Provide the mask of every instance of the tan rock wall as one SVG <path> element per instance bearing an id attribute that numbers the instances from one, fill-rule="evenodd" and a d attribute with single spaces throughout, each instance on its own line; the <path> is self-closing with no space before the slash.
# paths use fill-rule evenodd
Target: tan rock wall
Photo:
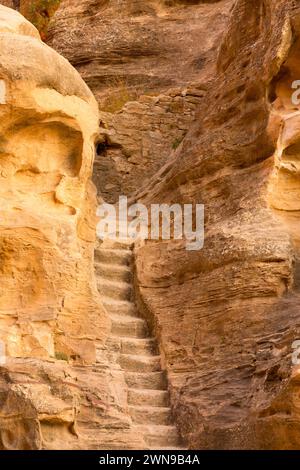
<path id="1" fill-rule="evenodd" d="M 163 165 L 171 153 L 179 147 L 195 118 L 195 112 L 205 95 L 205 86 L 196 85 L 182 89 L 175 89 L 157 96 L 143 96 L 137 101 L 127 103 L 119 113 L 108 113 L 100 112 L 101 128 L 98 149 L 94 165 L 93 180 L 98 190 L 98 194 L 108 202 L 116 202 L 119 195 L 131 195 L 141 187 L 141 183 L 146 183 Z"/>
<path id="2" fill-rule="evenodd" d="M 136 248 L 136 285 L 139 303 L 159 338 L 171 385 L 173 409 L 180 429 L 190 448 L 235 448 L 284 449 L 299 448 L 299 371 L 291 362 L 292 342 L 300 337 L 299 298 L 298 195 L 298 110 L 288 106 L 291 80 L 298 77 L 299 6 L 295 1 L 237 0 L 231 12 L 230 23 L 221 42 L 219 33 L 231 2 L 219 2 L 214 5 L 164 5 L 160 2 L 124 2 L 116 14 L 114 2 L 88 3 L 69 0 L 58 10 L 49 41 L 76 65 L 95 92 L 102 111 L 99 156 L 109 154 L 109 164 L 98 160 L 97 167 L 106 178 L 98 183 L 104 196 L 114 198 L 121 191 L 135 191 L 137 178 L 142 188 L 137 198 L 149 204 L 155 202 L 204 203 L 206 207 L 206 236 L 204 250 L 188 253 L 183 242 L 150 242 Z M 83 368 L 60 372 L 48 365 L 46 373 L 65 403 L 57 402 L 54 414 L 61 429 L 68 429 L 66 441 L 71 448 L 76 441 L 76 398 L 82 405 L 77 423 L 80 437 L 77 445 L 97 446 L 92 429 L 98 428 L 104 416 L 109 416 L 100 441 L 111 445 L 109 427 L 119 430 L 113 435 L 114 443 L 124 437 L 120 446 L 138 446 L 142 443 L 131 433 L 123 395 L 113 396 L 111 388 L 122 389 L 122 379 L 115 370 L 113 385 L 108 386 L 107 377 L 110 373 L 100 338 L 100 363 L 92 373 Z M 161 131 L 167 119 L 165 110 L 159 113 L 159 129 L 163 143 L 150 134 L 153 130 L 146 126 L 146 148 L 153 145 L 153 153 L 143 155 L 140 134 L 143 126 L 136 115 L 131 122 L 130 109 L 142 109 L 142 116 L 150 114 L 150 123 L 157 106 L 156 97 L 138 98 L 145 93 L 163 94 L 165 102 L 173 103 L 175 98 L 166 91 L 175 86 L 182 92 L 191 81 L 207 85 L 204 99 L 200 99 L 198 111 L 190 110 L 182 131 L 178 123 L 180 113 L 174 113 L 175 134 Z M 20 430 L 31 419 L 31 446 L 40 446 L 40 433 L 35 434 L 37 421 L 44 423 L 47 446 L 58 446 L 48 427 L 50 412 L 31 397 L 27 415 L 20 399 Z M 9 408 L 20 392 L 18 388 L 4 392 L 7 404 L 5 419 L 8 423 L 14 407 Z M 15 382 L 23 375 L 23 363 L 20 370 L 9 370 Z M 176 135 L 184 137 L 179 146 L 168 150 Z M 187 23 L 192 31 L 187 40 L 183 39 Z M 43 364 L 43 373 L 34 376 L 40 386 L 45 373 Z M 25 404 L 29 392 L 22 388 Z M 156 173 L 160 165 L 157 156 L 161 154 L 162 168 Z M 79 383 L 78 395 L 71 391 Z M 133 100 L 137 102 L 123 107 L 124 103 Z M 9 447 L 9 440 L 5 434 L 5 447 Z M 84 387 L 84 380 L 89 380 L 89 388 Z M 123 132 L 128 121 L 128 135 Z M 141 169 L 147 174 L 142 181 Z M 179 99 L 186 105 L 186 96 Z M 134 161 L 138 163 L 135 174 Z"/>
<path id="3" fill-rule="evenodd" d="M 94 156 L 94 142 L 98 131 L 97 106 L 90 92 L 77 73 L 68 63 L 40 41 L 37 31 L 19 15 L 2 7 L 0 25 L 2 32 L 0 40 L 2 53 L 0 69 L 2 86 L 1 115 L 1 188 L 0 195 L 2 202 L 1 235 L 1 339 L 7 342 L 7 355 L 22 357 L 54 357 L 57 352 L 86 357 L 89 362 L 93 356 L 91 321 L 97 317 L 99 307 L 93 299 L 94 287 L 91 269 L 94 236 L 93 215 L 94 191 L 89 180 Z M 99 322 L 99 334 L 101 337 L 101 326 Z M 11 35 L 15 31 L 21 34 Z M 91 347 L 82 347 L 90 343 Z"/>
<path id="4" fill-rule="evenodd" d="M 192 448 L 234 448 L 299 449 L 299 373 L 291 359 L 293 341 L 298 339 L 300 334 L 298 279 L 298 141 L 299 137 L 297 115 L 299 108 L 290 105 L 292 93 L 291 83 L 298 75 L 299 6 L 294 2 L 256 1 L 239 0 L 233 9 L 229 27 L 221 44 L 216 75 L 209 87 L 197 117 L 197 122 L 167 163 L 140 194 L 140 199 L 149 203 L 158 202 L 204 203 L 206 214 L 204 250 L 189 253 L 180 241 L 148 243 L 137 249 L 137 287 L 145 315 L 152 317 L 153 327 L 160 337 L 173 390 L 173 406 L 181 430 Z"/>
<path id="5" fill-rule="evenodd" d="M 50 25 L 48 39 L 49 44 L 68 59 L 77 69 L 94 93 L 102 110 L 110 110 L 113 104 L 116 109 L 127 102 L 136 98 L 141 94 L 150 93 L 158 94 L 171 88 L 182 86 L 206 76 L 213 67 L 212 54 L 218 47 L 223 28 L 224 19 L 232 2 L 227 0 L 217 1 L 212 6 L 210 2 L 196 1 L 138 0 L 80 0 L 64 0 L 57 11 Z"/>
<path id="6" fill-rule="evenodd" d="M 93 271 L 93 258 L 95 235 L 96 192 L 91 180 L 96 141 L 98 134 L 98 107 L 93 95 L 75 70 L 70 64 L 42 42 L 36 29 L 15 11 L 0 6 L 0 194 L 1 208 L 0 231 L 0 332 L 1 350 L 0 381 L 0 449 L 61 449 L 110 448 L 117 442 L 120 447 L 142 447 L 141 438 L 132 432 L 128 415 L 124 379 L 116 365 L 108 362 L 105 343 L 110 327 L 107 315 L 100 303 Z M 2 345 L 5 346 L 6 360 L 3 364 Z M 113 427 L 116 435 L 110 434 Z"/>
<path id="7" fill-rule="evenodd" d="M 226 23 L 232 1 L 223 1 L 211 3 L 199 1 L 191 2 L 174 2 L 158 0 L 147 2 L 143 0 L 118 2 L 114 0 L 92 2 L 88 0 L 74 1 L 63 1 L 53 18 L 49 27 L 48 43 L 68 59 L 77 69 L 94 92 L 100 107 L 101 132 L 94 170 L 94 180 L 100 196 L 108 201 L 115 201 L 120 194 L 130 195 L 138 189 L 164 164 L 169 154 L 177 148 L 194 120 L 195 110 L 204 95 L 209 74 L 213 68 L 221 35 Z"/>

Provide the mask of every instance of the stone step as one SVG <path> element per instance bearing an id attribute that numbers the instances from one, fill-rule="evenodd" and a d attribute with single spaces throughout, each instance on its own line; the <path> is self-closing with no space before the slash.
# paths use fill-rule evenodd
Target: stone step
<path id="1" fill-rule="evenodd" d="M 167 425 L 171 424 L 172 418 L 171 411 L 170 407 L 165 407 L 143 406 L 136 406 L 130 405 L 129 410 L 131 417 L 134 423 L 141 424 Z"/>
<path id="2" fill-rule="evenodd" d="M 127 316 L 111 315 L 112 324 L 112 328 L 111 333 L 116 336 L 136 338 L 146 338 L 148 335 L 148 328 L 145 320 L 138 318 Z"/>
<path id="3" fill-rule="evenodd" d="M 128 389 L 128 405 L 152 406 L 161 407 L 165 407 L 169 406 L 169 391 L 155 390 Z"/>
<path id="4" fill-rule="evenodd" d="M 98 262 L 116 264 L 126 265 L 130 265 L 133 255 L 132 251 L 128 249 L 127 250 L 123 249 L 96 249 L 95 252 L 95 261 Z"/>
<path id="5" fill-rule="evenodd" d="M 120 281 L 124 281 L 125 282 L 130 283 L 132 279 L 132 273 L 130 267 L 125 265 L 106 263 L 95 262 L 95 270 L 96 276 L 100 276 L 105 279 Z"/>
<path id="6" fill-rule="evenodd" d="M 126 371 L 137 372 L 155 372 L 161 370 L 161 356 L 154 356 L 150 355 L 146 356 L 140 356 L 128 354 L 121 354 L 119 361 L 121 368 Z"/>
<path id="7" fill-rule="evenodd" d="M 110 280 L 102 278 L 98 278 L 97 282 L 97 286 L 99 293 L 108 297 L 112 298 L 116 300 L 125 300 L 129 301 L 132 295 L 132 285 L 126 282 L 122 281 L 118 281 Z"/>
<path id="8" fill-rule="evenodd" d="M 141 433 L 144 437 L 146 443 L 152 448 L 159 449 L 163 446 L 171 448 L 171 449 L 181 445 L 182 443 L 176 427 L 172 425 L 164 426 L 152 425 L 135 425 L 134 428 L 137 433 Z"/>
<path id="9" fill-rule="evenodd" d="M 123 236 L 123 234 L 119 234 L 121 235 L 115 238 L 104 238 L 101 245 L 101 249 L 123 249 L 127 250 L 129 249 L 131 250 L 134 244 L 134 241 L 126 236 Z"/>
<path id="10" fill-rule="evenodd" d="M 121 345 L 121 352 L 124 354 L 142 355 L 153 354 L 157 354 L 158 350 L 157 343 L 155 339 L 151 338 L 142 339 L 128 338 L 123 338 Z"/>
<path id="11" fill-rule="evenodd" d="M 119 300 L 112 299 L 111 297 L 107 297 L 102 295 L 101 298 L 102 304 L 109 314 L 114 314 L 119 315 L 130 316 L 139 318 L 137 310 L 134 303 L 129 301 Z"/>
<path id="12" fill-rule="evenodd" d="M 167 379 L 165 371 L 158 372 L 139 373 L 133 372 L 125 372 L 125 376 L 127 384 L 130 388 L 141 389 L 163 390 L 167 390 Z"/>
<path id="13" fill-rule="evenodd" d="M 121 338 L 118 336 L 110 335 L 107 339 L 106 344 L 107 345 L 105 345 L 108 350 L 108 352 L 117 352 L 119 355 L 121 351 Z M 102 358 L 103 356 L 103 345 L 102 348 L 96 348 L 96 351 L 102 352 Z"/>
<path id="14" fill-rule="evenodd" d="M 112 323 L 111 335 L 107 344 L 111 353 L 110 359 L 119 367 L 125 371 L 125 377 L 128 387 L 128 405 L 131 418 L 138 433 L 143 435 L 148 448 L 166 450 L 181 450 L 181 442 L 176 427 L 171 425 L 172 421 L 172 415 L 169 403 L 169 394 L 167 388 L 167 377 L 166 372 L 161 370 L 161 358 L 158 354 L 157 340 L 150 338 L 147 322 L 138 316 L 138 312 L 135 305 L 131 300 L 133 292 L 131 264 L 133 255 L 133 241 L 126 239 L 111 239 L 107 238 L 95 252 L 95 270 L 98 289 L 102 297 L 103 304 L 110 316 Z M 99 348 L 99 363 L 101 364 L 103 349 Z"/>

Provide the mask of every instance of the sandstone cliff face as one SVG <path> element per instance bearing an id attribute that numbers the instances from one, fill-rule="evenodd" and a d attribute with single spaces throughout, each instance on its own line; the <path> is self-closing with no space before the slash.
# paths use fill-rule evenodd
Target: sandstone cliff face
<path id="1" fill-rule="evenodd" d="M 135 247 L 135 286 L 138 305 L 158 338 L 171 386 L 172 411 L 189 448 L 234 448 L 299 449 L 299 370 L 291 362 L 292 342 L 300 338 L 299 293 L 298 174 L 299 106 L 291 104 L 292 82 L 300 78 L 299 61 L 300 8 L 294 0 L 238 0 L 234 2 L 123 2 L 117 13 L 114 1 L 93 2 L 64 0 L 52 24 L 50 42 L 75 64 L 94 90 L 100 105 L 100 129 L 96 177 L 100 198 L 116 200 L 118 194 L 124 192 L 145 203 L 204 203 L 206 207 L 206 237 L 204 250 L 188 252 L 181 241 L 148 242 Z M 86 222 L 80 223 L 85 235 L 81 236 L 74 227 L 90 204 L 81 202 L 87 186 L 79 194 L 79 206 L 70 198 L 65 201 L 56 189 L 57 181 L 47 177 L 47 197 L 40 198 L 38 189 L 42 183 L 36 180 L 37 195 L 28 190 L 27 177 L 15 179 L 14 163 L 20 171 L 20 142 L 31 142 L 39 133 L 45 107 L 50 106 L 46 92 L 37 107 L 36 85 L 50 82 L 41 66 L 38 78 L 30 76 L 24 89 L 20 65 L 21 83 L 5 74 L 17 100 L 20 116 L 13 134 L 7 121 L 3 141 L 4 162 L 9 161 L 2 174 L 8 217 L 3 253 L 15 262 L 4 262 L 6 292 L 20 293 L 18 272 L 24 272 L 24 259 L 34 260 L 25 269 L 26 279 L 41 278 L 41 291 L 7 296 L 1 326 L 2 338 L 18 346 L 24 359 L 13 359 L 2 369 L 0 430 L 2 448 L 138 448 L 146 444 L 133 430 L 126 403 L 126 386 L 123 375 L 106 341 L 108 318 L 96 302 L 97 296 L 88 270 L 92 240 Z M 63 138 L 57 137 L 51 120 L 51 136 L 59 162 L 52 172 L 79 181 L 78 166 L 69 165 L 64 142 L 77 153 L 79 146 L 78 129 L 68 114 L 59 117 L 59 132 L 63 132 Z M 73 238 L 67 240 L 63 257 L 53 256 L 52 246 L 62 251 L 54 218 L 68 227 Z M 95 107 L 81 82 L 71 79 L 77 88 L 70 93 L 91 107 L 95 119 Z M 39 209 L 33 237 L 23 219 L 27 206 Z M 54 350 L 78 361 L 73 365 L 49 358 Z M 72 297 L 57 310 L 53 292 L 62 300 L 67 284 Z M 37 128 L 27 134 L 22 125 L 22 116 L 29 116 Z M 32 167 L 32 161 L 25 161 L 25 170 L 34 176 L 51 170 Z M 77 265 L 71 264 L 75 240 L 83 254 Z M 17 305 L 9 305 L 15 316 L 8 322 L 8 298 L 21 299 Z M 59 287 L 57 265 L 69 278 Z M 200 53 L 206 60 L 201 69 L 192 65 Z M 35 331 L 30 304 L 34 305 L 39 326 Z M 185 44 L 180 38 L 191 21 L 192 26 Z M 41 269 L 36 251 L 39 247 L 45 258 Z M 61 84 L 51 82 L 50 88 L 61 94 Z M 14 255 L 14 245 L 24 256 L 20 259 Z M 82 304 L 89 307 L 83 323 Z M 20 127 L 26 138 L 16 141 Z M 93 132 L 81 138 L 91 143 Z M 27 34 L 36 36 L 36 32 L 26 26 Z M 47 235 L 47 229 L 56 235 L 55 241 Z M 182 46 L 188 50 L 182 63 Z M 82 335 L 89 346 L 87 357 Z M 5 21 L 7 31 L 16 27 Z M 163 40 L 157 32 L 168 31 Z M 205 31 L 205 41 L 196 41 Z M 96 344 L 97 359 L 92 358 Z M 13 276 L 18 283 L 9 285 Z M 44 340 L 37 335 L 45 331 Z M 231 4 L 230 20 L 226 22 Z"/>
<path id="2" fill-rule="evenodd" d="M 194 119 L 195 109 L 205 94 L 206 84 L 214 65 L 221 34 L 226 24 L 232 0 L 215 2 L 150 0 L 95 1 L 85 0 L 65 0 L 61 4 L 49 26 L 48 43 L 74 65 L 91 88 L 99 102 L 101 130 L 94 171 L 94 181 L 101 195 L 108 201 L 115 201 L 120 194 L 130 194 L 139 188 L 161 167 L 170 153 L 178 147 Z"/>
<path id="3" fill-rule="evenodd" d="M 154 175 L 163 165 L 169 156 L 181 143 L 195 118 L 195 110 L 205 95 L 205 86 L 196 84 L 188 87 L 174 89 L 156 96 L 141 96 L 138 101 L 129 102 L 117 113 L 100 112 L 101 123 L 98 148 L 94 166 L 93 179 L 98 190 L 98 195 L 108 202 L 115 203 L 120 195 L 130 195 L 134 193 Z"/>
<path id="4" fill-rule="evenodd" d="M 109 331 L 110 321 L 100 303 L 93 274 L 93 256 L 95 237 L 95 190 L 90 179 L 93 165 L 95 142 L 98 132 L 98 109 L 94 97 L 79 75 L 66 60 L 42 43 L 36 29 L 19 14 L 1 5 L 0 10 L 0 103 L 1 125 L 0 193 L 1 205 L 0 238 L 0 329 L 1 351 L 0 384 L 0 449 L 28 449 L 93 448 L 112 447 L 110 431 L 114 426 L 117 445 L 141 446 L 141 439 L 131 433 L 123 396 L 125 388 L 120 374 L 106 356 L 104 346 Z M 6 363 L 2 364 L 2 345 L 5 345 Z M 103 351 L 96 360 L 96 350 Z"/>
<path id="5" fill-rule="evenodd" d="M 204 1 L 134 0 L 80 0 L 64 0 L 56 13 L 49 30 L 48 40 L 51 46 L 67 58 L 79 71 L 94 93 L 100 104 L 100 108 L 110 107 L 118 91 L 121 91 L 120 102 L 123 97 L 121 92 L 129 94 L 126 101 L 146 92 L 160 92 L 175 86 L 183 86 L 206 75 L 213 66 L 211 53 L 219 44 L 225 6 L 233 2 L 216 1 L 213 6 Z"/>
<path id="6" fill-rule="evenodd" d="M 197 122 L 167 164 L 139 196 L 148 203 L 159 202 L 204 203 L 206 207 L 206 237 L 204 250 L 197 252 L 187 252 L 181 242 L 148 243 L 136 250 L 137 266 L 137 286 L 145 314 L 152 316 L 153 327 L 159 334 L 173 388 L 173 402 L 180 429 L 192 448 L 238 448 L 299 449 L 299 370 L 291 365 L 292 342 L 299 337 L 299 229 L 298 174 L 299 106 L 292 104 L 293 81 L 299 78 L 299 3 L 291 1 L 250 1 L 240 0 L 235 3 L 227 30 L 220 47 L 215 78 L 210 84 L 197 116 Z"/>
<path id="7" fill-rule="evenodd" d="M 1 11 L 1 136 L 1 193 L 2 207 L 1 230 L 1 339 L 6 340 L 6 333 L 14 339 L 7 342 L 7 351 L 9 356 L 51 357 L 58 351 L 80 357 L 80 348 L 80 343 L 89 344 L 90 317 L 95 316 L 96 305 L 92 302 L 93 286 L 90 267 L 94 240 L 93 189 L 89 179 L 94 157 L 94 143 L 98 129 L 97 105 L 92 95 L 75 70 L 61 57 L 42 43 L 36 30 L 18 14 L 2 6 Z M 83 330 L 78 332 L 69 317 L 71 311 Z M 73 337 L 73 345 L 64 345 L 66 335 Z M 48 63 L 54 63 L 50 69 Z M 30 55 L 25 53 L 30 48 Z"/>
<path id="8" fill-rule="evenodd" d="M 102 126 L 99 153 L 95 180 L 103 196 L 112 200 L 122 191 L 131 194 L 137 189 L 135 198 L 146 203 L 204 203 L 206 207 L 206 237 L 204 249 L 197 252 L 187 252 L 182 242 L 148 242 L 143 246 L 136 246 L 136 288 L 139 305 L 159 338 L 171 384 L 173 410 L 182 433 L 191 448 L 247 448 L 284 449 L 299 448 L 299 404 L 298 393 L 299 371 L 291 363 L 292 342 L 300 335 L 299 298 L 298 169 L 298 106 L 291 105 L 292 81 L 299 79 L 299 7 L 296 1 L 254 0 L 240 0 L 206 5 L 199 3 L 167 6 L 161 2 L 131 2 L 132 8 L 138 6 L 143 16 L 126 17 L 127 2 L 120 14 L 112 10 L 113 2 L 102 2 L 101 21 L 91 22 L 98 15 L 99 5 L 92 11 L 85 8 L 89 2 L 77 3 L 80 20 L 70 15 L 72 2 L 63 2 L 53 24 L 51 43 L 69 57 L 94 89 L 100 104 Z M 184 38 L 194 44 L 186 54 L 184 68 L 178 57 L 173 34 L 164 35 L 164 48 L 158 37 L 145 34 L 139 52 L 123 40 L 125 24 L 130 24 L 130 41 L 141 24 L 164 30 L 172 16 L 174 32 L 190 23 L 190 18 L 179 25 L 174 24 L 192 11 L 197 20 Z M 187 97 L 193 96 L 196 109 L 190 110 L 184 125 L 177 123 L 183 117 L 182 107 L 171 116 L 176 122 L 171 139 L 179 143 L 170 149 L 169 130 L 161 131 L 169 116 L 166 108 L 161 109 L 161 93 L 164 103 L 187 103 Z M 118 87 L 108 75 L 127 77 L 123 100 L 131 101 L 149 89 L 155 96 L 139 98 L 118 111 L 112 90 Z M 79 33 L 86 24 L 93 33 L 99 56 L 74 46 L 88 35 Z M 206 41 L 196 44 L 194 33 L 204 27 Z M 209 18 L 220 18 L 213 31 L 205 21 Z M 186 92 L 191 80 L 196 83 L 197 93 Z M 193 69 L 196 58 L 210 57 L 207 61 L 199 60 L 202 68 Z M 168 51 L 167 60 L 159 62 L 159 50 Z M 106 28 L 114 19 L 116 26 L 107 37 Z M 218 49 L 219 33 L 227 28 Z M 146 55 L 145 50 L 155 51 L 155 64 L 151 54 Z M 232 4 L 230 19 L 226 27 L 226 16 Z M 208 14 L 199 19 L 195 13 L 204 11 Z M 153 71 L 153 79 L 146 74 L 149 70 Z M 177 73 L 169 66 L 175 62 Z M 177 91 L 166 91 L 176 85 Z M 93 59 L 86 62 L 82 55 Z M 68 37 L 66 48 L 63 37 Z"/>

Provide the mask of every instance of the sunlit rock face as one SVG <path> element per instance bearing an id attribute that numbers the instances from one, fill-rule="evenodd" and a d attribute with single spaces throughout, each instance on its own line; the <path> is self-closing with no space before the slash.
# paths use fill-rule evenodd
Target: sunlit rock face
<path id="1" fill-rule="evenodd" d="M 148 156 L 160 154 L 150 146 L 154 141 L 163 146 L 163 168 L 156 174 L 158 159 L 150 169 L 150 181 L 136 180 L 133 171 L 125 182 L 117 182 L 121 189 L 103 188 L 105 194 L 114 197 L 125 187 L 131 193 L 138 189 L 137 199 L 146 203 L 205 203 L 205 245 L 201 251 L 188 252 L 181 241 L 148 242 L 136 248 L 136 290 L 140 309 L 151 323 L 159 342 L 168 373 L 175 419 L 189 448 L 298 449 L 300 432 L 299 393 L 300 371 L 292 362 L 293 342 L 300 339 L 299 260 L 299 105 L 292 103 L 293 82 L 299 79 L 299 52 L 300 18 L 299 2 L 292 0 L 239 0 L 234 2 L 228 26 L 216 50 L 216 32 L 205 69 L 193 72 L 193 80 L 205 82 L 205 94 L 201 85 L 189 122 L 184 123 L 184 135 L 174 135 L 166 145 L 167 128 L 161 133 L 162 139 L 151 136 L 147 141 Z M 0 75 L 0 106 L 3 110 L 3 170 L 1 191 L 5 192 L 1 237 L 6 288 L 3 294 L 7 307 L 1 318 L 1 335 L 10 348 L 11 359 L 0 371 L 0 448 L 138 448 L 144 445 L 140 437 L 132 431 L 126 408 L 126 390 L 121 371 L 107 366 L 106 347 L 102 341 L 106 320 L 101 311 L 90 309 L 91 296 L 84 295 L 87 277 L 80 260 L 74 262 L 75 253 L 90 253 L 88 215 L 82 219 L 73 193 L 67 184 L 61 191 L 61 181 L 80 181 L 81 167 L 87 159 L 77 151 L 85 147 L 86 137 L 77 130 L 71 112 L 45 113 L 48 103 L 57 110 L 57 94 L 87 101 L 78 90 L 70 92 L 71 80 L 66 81 L 66 92 L 61 90 L 66 71 L 49 78 L 43 52 L 36 79 L 29 78 L 34 67 L 25 67 L 28 84 L 25 92 L 20 65 L 20 60 L 10 69 L 6 65 Z M 114 58 L 114 71 L 131 74 L 129 84 L 139 61 L 123 40 L 130 10 L 135 26 L 146 17 L 158 20 L 157 11 L 176 12 L 180 21 L 178 6 L 196 9 L 201 2 L 148 2 L 129 2 L 118 2 L 123 8 L 115 11 L 116 21 L 109 6 L 117 2 L 75 2 L 69 0 L 62 3 L 69 11 L 58 10 L 55 44 L 68 52 L 84 76 L 96 87 L 99 103 L 112 93 L 104 78 Z M 140 135 L 146 113 L 157 114 L 163 126 L 166 113 L 160 103 L 171 105 L 188 97 L 184 73 L 177 75 L 179 91 L 169 94 L 170 81 L 159 88 L 160 66 L 158 62 L 152 86 L 164 94 L 163 99 L 149 96 L 102 120 L 103 151 L 117 154 L 120 164 L 116 173 L 129 172 L 125 157 L 133 155 L 139 167 L 144 164 L 136 144 L 122 134 Z M 52 357 L 91 362 L 93 343 L 98 344 L 98 366 L 76 367 Z M 54 155 L 50 165 L 44 156 L 33 162 L 35 140 Z M 75 220 L 85 251 L 68 252 L 74 246 Z M 99 35 L 95 49 L 91 39 L 99 24 L 108 32 L 106 37 Z M 10 96 L 14 103 L 21 101 L 19 121 L 15 103 L 9 116 L 5 110 Z M 70 238 L 57 231 L 56 220 L 69 228 Z M 26 348 L 39 359 L 14 359 L 13 355 L 25 355 Z M 107 53 L 90 60 L 103 44 L 108 46 Z M 25 263 L 27 275 L 23 283 L 19 277 L 21 263 Z M 112 23 L 120 27 L 117 35 L 108 40 Z M 18 150 L 25 141 L 30 145 L 31 153 Z M 210 2 L 210 8 L 218 8 L 230 2 Z M 83 297 L 87 302 L 84 317 L 81 311 Z M 22 125 L 25 109 L 29 116 L 26 126 Z M 14 297 L 6 293 L 13 288 L 20 294 Z M 52 90 L 51 100 L 45 97 L 48 87 Z M 46 51 L 37 38 L 30 40 Z M 174 66 L 167 77 L 173 82 Z M 81 348 L 85 339 L 92 348 Z M 177 107 L 175 129 L 181 112 Z M 45 131 L 52 139 L 41 140 Z M 219 27 L 213 20 L 209 31 Z M 2 53 L 3 61 L 14 55 Z M 128 69 L 122 58 L 123 53 L 128 59 Z M 89 47 L 79 47 L 86 38 Z M 94 323 L 94 330 L 89 329 L 91 316 Z M 49 174 L 44 185 L 42 174 Z M 101 338 L 90 341 L 94 334 Z M 71 147 L 74 159 L 67 152 Z M 126 45 L 116 50 L 114 45 Z M 42 286 L 37 288 L 36 277 Z"/>
<path id="2" fill-rule="evenodd" d="M 61 3 L 50 23 L 47 42 L 75 66 L 94 93 L 100 106 L 101 142 L 95 162 L 93 179 L 101 196 L 109 202 L 116 202 L 120 194 L 130 195 L 142 185 L 162 167 L 171 152 L 179 146 L 194 120 L 196 110 L 204 96 L 216 59 L 217 52 L 233 0 L 225 0 L 209 2 L 200 0 L 146 0 L 68 0 Z"/>
<path id="3" fill-rule="evenodd" d="M 40 41 L 38 31 L 20 15 L 12 10 L 1 7 L 0 26 L 1 55 L 0 60 L 0 187 L 1 210 L 0 233 L 0 291 L 0 339 L 5 342 L 8 356 L 17 357 L 54 357 L 56 352 L 92 360 L 93 352 L 90 320 L 95 314 L 96 306 L 92 299 L 94 287 L 90 273 L 94 235 L 92 214 L 94 193 L 90 180 L 98 122 L 97 105 L 92 95 L 77 73 L 66 61 Z"/>
<path id="4" fill-rule="evenodd" d="M 140 306 L 159 338 L 171 384 L 173 409 L 180 429 L 190 448 L 251 448 L 278 449 L 299 448 L 299 369 L 292 364 L 293 341 L 300 339 L 299 292 L 299 106 L 292 103 L 293 82 L 300 79 L 299 60 L 300 10 L 296 0 L 239 0 L 231 2 L 169 1 L 68 1 L 61 4 L 50 29 L 50 43 L 72 61 L 93 88 L 102 109 L 101 118 L 103 142 L 95 166 L 95 180 L 104 197 L 115 200 L 119 193 L 137 193 L 137 199 L 146 203 L 205 203 L 205 248 L 197 252 L 188 252 L 180 241 L 149 242 L 136 248 L 136 286 Z M 188 88 L 192 81 L 201 86 Z M 187 120 L 182 124 L 182 116 L 187 112 Z"/>
<path id="5" fill-rule="evenodd" d="M 185 85 L 202 76 L 207 77 L 207 71 L 213 67 L 212 53 L 219 45 L 223 22 L 232 0 L 225 0 L 210 2 L 199 0 L 181 0 L 68 0 L 62 2 L 51 22 L 47 39 L 52 47 L 63 55 L 75 66 L 94 93 L 102 108 L 111 110 L 113 101 L 116 108 L 119 103 L 134 99 L 144 93 L 155 93 L 165 91 L 172 87 Z"/>
<path id="6" fill-rule="evenodd" d="M 98 131 L 98 109 L 95 99 L 79 75 L 68 62 L 42 42 L 36 29 L 15 11 L 1 5 L 0 12 L 0 313 L 1 364 L 0 369 L 0 449 L 87 448 L 105 446 L 111 438 L 102 426 L 102 434 L 95 437 L 94 428 L 102 422 L 103 416 L 124 427 L 126 420 L 122 414 L 122 400 L 114 397 L 115 391 L 109 387 L 116 381 L 105 361 L 105 354 L 100 354 L 100 370 L 91 366 L 96 363 L 96 345 L 102 349 L 109 327 L 109 322 L 99 302 L 93 274 L 93 253 L 95 237 L 95 190 L 90 180 L 94 157 L 95 141 Z M 118 412 L 113 404 L 109 410 L 109 401 L 118 403 Z M 7 357 L 3 362 L 3 346 Z"/>

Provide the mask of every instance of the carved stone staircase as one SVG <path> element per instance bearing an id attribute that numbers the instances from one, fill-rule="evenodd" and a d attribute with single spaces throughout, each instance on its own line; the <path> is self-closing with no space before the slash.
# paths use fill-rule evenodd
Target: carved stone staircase
<path id="1" fill-rule="evenodd" d="M 140 317 L 133 299 L 132 269 L 133 243 L 125 239 L 119 240 L 105 239 L 100 248 L 95 250 L 95 270 L 97 278 L 98 289 L 101 295 L 103 304 L 112 320 L 111 343 L 118 342 L 121 346 L 118 358 L 119 366 L 123 369 L 128 387 L 128 406 L 132 421 L 137 431 L 143 435 L 145 442 L 149 449 L 182 449 L 182 444 L 177 429 L 173 422 L 169 399 L 168 385 L 166 373 L 162 368 L 161 361 L 156 340 L 150 336 L 149 329 L 146 321 Z"/>

